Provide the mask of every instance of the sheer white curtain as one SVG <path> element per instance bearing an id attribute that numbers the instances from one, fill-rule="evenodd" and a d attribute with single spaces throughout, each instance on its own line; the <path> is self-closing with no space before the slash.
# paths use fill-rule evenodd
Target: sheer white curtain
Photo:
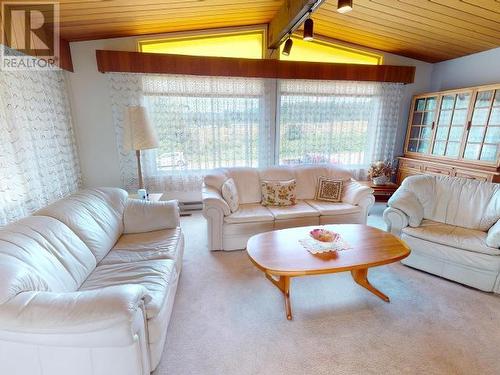
<path id="1" fill-rule="evenodd" d="M 351 170 L 357 178 L 362 178 L 368 165 L 375 160 L 393 160 L 402 93 L 403 84 L 337 81 L 281 80 L 279 84 L 279 139 L 278 156 L 280 164 L 315 163 L 330 162 L 339 164 Z"/>
<path id="2" fill-rule="evenodd" d="M 143 163 L 145 182 L 150 190 L 165 191 L 200 191 L 203 172 L 218 167 L 241 166 L 261 167 L 269 165 L 271 157 L 270 122 L 272 112 L 269 108 L 269 97 L 272 93 L 272 82 L 262 79 L 160 75 L 108 74 L 112 94 L 113 112 L 121 162 L 121 172 L 124 184 L 129 190 L 137 187 L 134 153 L 124 153 L 122 148 L 123 138 L 123 116 L 126 106 L 140 104 L 145 105 L 159 136 L 160 148 L 144 152 Z"/>
<path id="3" fill-rule="evenodd" d="M 0 71 L 0 226 L 27 215 L 39 208 L 78 189 L 80 185 L 80 172 L 64 76 L 62 71 Z"/>

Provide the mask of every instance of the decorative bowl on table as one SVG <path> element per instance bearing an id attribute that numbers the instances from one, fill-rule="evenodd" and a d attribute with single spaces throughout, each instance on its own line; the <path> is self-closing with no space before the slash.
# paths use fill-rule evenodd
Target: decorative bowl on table
<path id="1" fill-rule="evenodd" d="M 310 231 L 310 236 L 314 239 L 323 242 L 332 242 L 336 241 L 339 237 L 339 234 L 325 229 L 312 229 L 314 230 Z"/>

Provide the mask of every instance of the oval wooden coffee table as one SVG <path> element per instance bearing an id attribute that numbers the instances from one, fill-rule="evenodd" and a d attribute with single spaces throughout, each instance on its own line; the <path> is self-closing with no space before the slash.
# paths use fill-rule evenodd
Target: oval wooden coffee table
<path id="1" fill-rule="evenodd" d="M 250 238 L 247 244 L 247 252 L 251 260 L 284 295 L 287 320 L 292 320 L 290 300 L 290 277 L 313 275 L 350 271 L 354 281 L 388 303 L 390 298 L 370 284 L 367 277 L 369 268 L 396 262 L 410 255 L 410 250 L 405 243 L 390 233 L 363 224 L 340 224 L 334 225 L 302 227 L 279 230 L 258 234 Z M 351 249 L 314 255 L 309 252 L 299 243 L 300 239 L 307 238 L 310 230 L 315 228 L 323 228 L 340 233 Z"/>

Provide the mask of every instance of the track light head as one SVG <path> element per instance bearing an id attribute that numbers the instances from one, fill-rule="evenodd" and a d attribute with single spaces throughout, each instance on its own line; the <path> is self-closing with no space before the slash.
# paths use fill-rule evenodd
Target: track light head
<path id="1" fill-rule="evenodd" d="M 286 41 L 282 52 L 283 55 L 288 56 L 290 53 L 293 45 L 293 41 L 290 36 L 289 37 Z"/>
<path id="2" fill-rule="evenodd" d="M 304 25 L 303 36 L 303 40 L 308 41 L 310 41 L 314 39 L 314 30 L 313 32 L 314 25 L 313 20 L 310 18 L 309 18 L 305 20 Z"/>
<path id="3" fill-rule="evenodd" d="M 342 13 L 346 13 L 352 10 L 353 8 L 352 0 L 338 0 L 338 3 L 337 12 Z"/>

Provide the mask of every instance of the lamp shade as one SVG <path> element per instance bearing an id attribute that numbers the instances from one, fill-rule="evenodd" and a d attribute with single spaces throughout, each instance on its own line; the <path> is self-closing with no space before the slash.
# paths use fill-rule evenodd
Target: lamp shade
<path id="1" fill-rule="evenodd" d="M 156 132 L 150 121 L 145 107 L 141 106 L 128 106 L 125 111 L 124 132 L 124 148 L 126 151 L 150 149 L 158 147 L 158 140 Z"/>

